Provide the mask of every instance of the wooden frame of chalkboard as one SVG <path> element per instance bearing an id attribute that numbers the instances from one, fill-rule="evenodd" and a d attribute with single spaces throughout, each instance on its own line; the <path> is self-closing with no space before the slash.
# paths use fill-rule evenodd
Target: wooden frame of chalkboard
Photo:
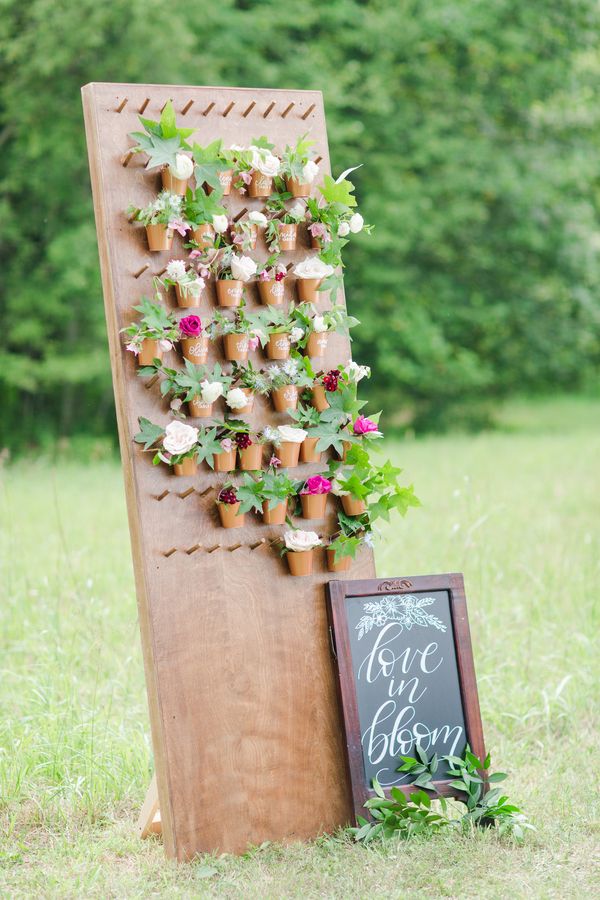
<path id="1" fill-rule="evenodd" d="M 342 712 L 347 750 L 348 778 L 353 799 L 354 813 L 365 816 L 364 803 L 375 794 L 367 777 L 363 746 L 363 737 L 359 712 L 359 701 L 353 660 L 348 605 L 349 598 L 379 599 L 434 592 L 447 594 L 451 627 L 451 643 L 454 651 L 466 741 L 475 755 L 482 761 L 485 757 L 484 742 L 463 579 L 460 573 L 349 581 L 331 581 L 328 585 L 328 611 L 331 645 L 338 672 L 338 695 Z M 450 784 L 450 779 L 433 779 L 437 791 L 444 796 L 461 796 Z M 416 789 L 410 784 L 396 784 L 406 797 Z M 384 786 L 387 795 L 389 790 Z"/>

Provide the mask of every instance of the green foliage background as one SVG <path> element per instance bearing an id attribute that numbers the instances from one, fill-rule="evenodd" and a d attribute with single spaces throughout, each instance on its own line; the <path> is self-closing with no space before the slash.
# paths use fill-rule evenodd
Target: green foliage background
<path id="1" fill-rule="evenodd" d="M 87 81 L 131 81 L 316 88 L 324 91 L 334 169 L 364 161 L 356 177 L 363 214 L 377 227 L 373 237 L 358 238 L 347 253 L 347 292 L 362 323 L 354 354 L 376 370 L 369 388 L 375 402 L 416 427 L 443 427 L 456 420 L 482 421 L 495 400 L 510 392 L 580 388 L 591 385 L 600 355 L 600 316 L 598 112 L 600 10 L 595 0 L 394 0 L 302 2 L 222 0 L 217 4 L 126 0 L 66 2 L 62 0 L 0 0 L 0 255 L 0 378 L 3 402 L 0 444 L 17 447 L 76 432 L 103 434 L 113 432 L 112 400 L 79 89 Z"/>

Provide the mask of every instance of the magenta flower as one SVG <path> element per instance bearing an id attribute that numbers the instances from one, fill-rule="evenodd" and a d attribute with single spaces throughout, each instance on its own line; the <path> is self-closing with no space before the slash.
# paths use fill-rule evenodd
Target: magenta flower
<path id="1" fill-rule="evenodd" d="M 185 236 L 186 232 L 191 228 L 183 219 L 179 218 L 175 218 L 170 220 L 168 224 L 168 228 L 178 232 L 181 236 Z"/>
<path id="2" fill-rule="evenodd" d="M 360 414 L 354 423 L 353 430 L 355 435 L 365 435 L 363 434 L 378 432 L 378 428 L 377 423 Z"/>
<path id="3" fill-rule="evenodd" d="M 327 494 L 331 491 L 332 485 L 330 480 L 319 475 L 315 475 L 307 479 L 304 487 L 300 493 L 313 495 L 320 494 Z"/>
<path id="4" fill-rule="evenodd" d="M 182 337 L 187 338 L 191 338 L 200 336 L 202 329 L 202 325 L 200 317 L 196 315 L 188 315 L 180 319 L 178 324 Z"/>
<path id="5" fill-rule="evenodd" d="M 257 335 L 253 335 L 249 337 L 248 344 L 248 348 L 251 352 L 257 349 L 259 343 L 259 339 Z"/>

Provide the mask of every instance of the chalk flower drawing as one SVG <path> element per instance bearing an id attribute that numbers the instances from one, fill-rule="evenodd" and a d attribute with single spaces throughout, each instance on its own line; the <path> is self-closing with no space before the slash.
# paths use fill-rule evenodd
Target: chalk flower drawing
<path id="1" fill-rule="evenodd" d="M 443 632 L 447 631 L 447 626 L 437 617 L 424 611 L 423 607 L 431 605 L 435 602 L 435 598 L 429 597 L 420 597 L 410 594 L 386 597 L 376 602 L 365 603 L 365 608 L 369 614 L 362 616 L 356 626 L 359 640 L 375 626 L 381 627 L 388 622 L 397 622 L 401 627 L 401 632 L 405 627 L 408 631 L 415 625 L 423 627 L 431 626 Z"/>

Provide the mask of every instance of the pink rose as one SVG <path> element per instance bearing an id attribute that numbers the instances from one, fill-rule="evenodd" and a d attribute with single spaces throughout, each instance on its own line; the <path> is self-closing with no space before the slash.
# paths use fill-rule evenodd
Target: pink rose
<path id="1" fill-rule="evenodd" d="M 179 321 L 179 328 L 182 336 L 188 338 L 198 337 L 202 331 L 202 325 L 200 317 L 196 315 L 189 315 L 181 318 Z"/>
<path id="2" fill-rule="evenodd" d="M 320 239 L 325 243 L 331 242 L 331 237 L 328 230 L 324 224 L 319 222 L 315 222 L 309 226 L 308 230 L 311 234 L 313 238 Z"/>
<path id="3" fill-rule="evenodd" d="M 253 335 L 249 337 L 248 344 L 248 348 L 251 352 L 256 350 L 259 344 L 259 339 L 257 336 Z"/>
<path id="4" fill-rule="evenodd" d="M 359 435 L 363 435 L 369 433 L 378 432 L 378 425 L 374 421 L 367 418 L 360 414 L 354 423 L 353 428 L 354 434 Z"/>
<path id="5" fill-rule="evenodd" d="M 246 171 L 242 171 L 240 174 L 242 181 L 247 185 L 249 185 L 252 181 L 252 175 L 251 173 Z"/>
<path id="6" fill-rule="evenodd" d="M 190 230 L 190 226 L 181 218 L 175 218 L 170 220 L 168 224 L 168 228 L 174 231 L 177 231 L 181 236 L 185 236 L 186 232 Z"/>
<path id="7" fill-rule="evenodd" d="M 233 449 L 234 445 L 232 440 L 228 438 L 224 438 L 226 439 L 221 440 L 220 444 L 224 452 L 229 452 Z"/>
<path id="8" fill-rule="evenodd" d="M 309 494 L 313 495 L 320 494 L 326 494 L 330 492 L 332 487 L 331 481 L 319 475 L 316 475 L 309 478 L 306 482 L 304 487 L 300 493 L 303 494 Z"/>
<path id="9" fill-rule="evenodd" d="M 189 257 L 191 259 L 197 259 L 197 258 L 202 256 L 202 252 L 198 249 L 195 249 L 190 252 Z"/>

